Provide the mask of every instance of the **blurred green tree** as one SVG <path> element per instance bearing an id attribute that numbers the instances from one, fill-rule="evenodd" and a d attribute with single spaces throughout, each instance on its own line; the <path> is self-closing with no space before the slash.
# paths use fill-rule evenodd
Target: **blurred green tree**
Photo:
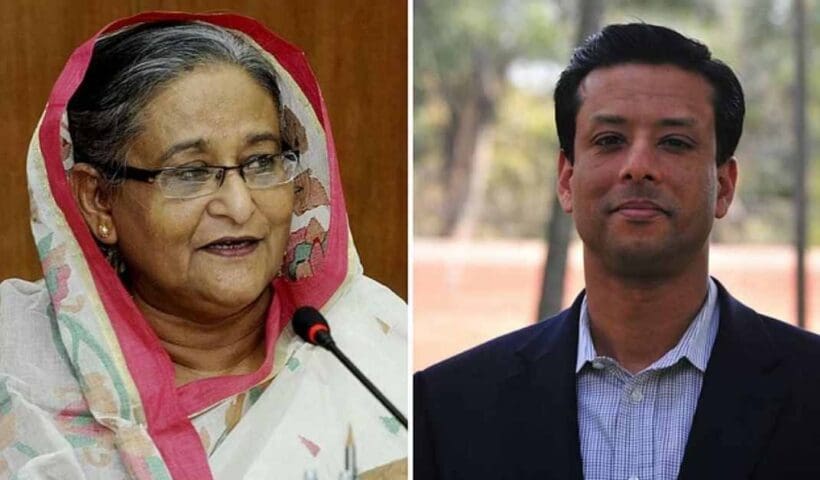
<path id="1" fill-rule="evenodd" d="M 421 203 L 420 212 L 424 217 L 417 226 L 423 233 L 449 236 L 457 233 L 463 236 L 472 236 L 483 209 L 488 173 L 496 144 L 496 131 L 499 99 L 507 93 L 509 68 L 514 60 L 563 53 L 566 49 L 557 29 L 559 12 L 556 5 L 545 2 L 524 0 L 453 2 L 430 0 L 417 0 L 415 4 L 414 27 L 414 142 L 418 183 L 422 187 L 414 192 L 433 201 Z M 431 183 L 437 184 L 439 188 L 431 188 Z"/>
<path id="2" fill-rule="evenodd" d="M 551 203 L 550 216 L 547 226 L 546 236 L 547 240 L 547 258 L 545 263 L 540 297 L 536 320 L 544 319 L 558 312 L 563 308 L 564 284 L 566 268 L 566 263 L 572 222 L 568 216 L 564 214 L 557 195 L 553 195 Z M 580 45 L 589 36 L 600 30 L 604 7 L 603 0 L 580 0 L 576 44 Z"/>

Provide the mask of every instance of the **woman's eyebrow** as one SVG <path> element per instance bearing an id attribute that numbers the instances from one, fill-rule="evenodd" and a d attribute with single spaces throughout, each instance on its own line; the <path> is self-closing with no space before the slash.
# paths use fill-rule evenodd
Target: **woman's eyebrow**
<path id="1" fill-rule="evenodd" d="M 198 151 L 206 151 L 208 142 L 201 138 L 179 142 L 171 146 L 159 157 L 159 164 L 162 165 L 175 155 L 185 150 L 194 149 Z M 247 136 L 245 141 L 246 145 L 253 145 L 268 141 L 273 142 L 280 146 L 281 142 L 280 135 L 270 132 L 254 133 Z"/>
<path id="2" fill-rule="evenodd" d="M 270 141 L 275 143 L 280 146 L 281 142 L 281 135 L 270 132 L 263 133 L 257 133 L 251 134 L 246 137 L 246 145 L 253 145 L 259 143 Z"/>
<path id="3" fill-rule="evenodd" d="M 203 151 L 206 150 L 207 142 L 203 139 L 200 138 L 181 142 L 173 145 L 160 156 L 159 160 L 159 164 L 162 165 L 169 159 L 179 152 L 190 149 L 195 149 L 199 151 Z"/>

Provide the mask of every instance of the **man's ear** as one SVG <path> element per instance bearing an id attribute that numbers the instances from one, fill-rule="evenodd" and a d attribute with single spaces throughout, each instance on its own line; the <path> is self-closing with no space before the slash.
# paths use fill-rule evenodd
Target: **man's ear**
<path id="1" fill-rule="evenodd" d="M 571 179 L 574 166 L 563 150 L 560 150 L 558 158 L 558 167 L 557 190 L 558 199 L 563 209 L 566 213 L 572 213 L 572 196 Z"/>
<path id="2" fill-rule="evenodd" d="M 738 170 L 736 158 L 733 156 L 721 165 L 717 167 L 717 186 L 715 212 L 715 218 L 720 219 L 726 215 L 733 200 L 737 182 Z"/>
<path id="3" fill-rule="evenodd" d="M 113 192 L 97 169 L 87 163 L 77 163 L 71 170 L 69 181 L 74 197 L 89 228 L 96 239 L 103 244 L 112 246 L 117 243 L 117 234 L 112 215 L 112 202 Z"/>

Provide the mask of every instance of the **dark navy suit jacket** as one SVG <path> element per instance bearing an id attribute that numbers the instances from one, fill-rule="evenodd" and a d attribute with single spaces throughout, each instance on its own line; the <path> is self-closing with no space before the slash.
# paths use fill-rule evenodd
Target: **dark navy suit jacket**
<path id="1" fill-rule="evenodd" d="M 569 309 L 548 320 L 501 337 L 417 373 L 414 380 L 414 478 L 418 480 L 437 479 L 534 479 L 579 480 L 583 478 L 577 418 L 575 363 L 577 358 L 578 326 L 581 295 Z M 820 337 L 759 314 L 732 298 L 719 284 L 720 326 L 705 375 L 679 475 L 681 480 L 742 479 L 802 480 L 820 479 Z"/>

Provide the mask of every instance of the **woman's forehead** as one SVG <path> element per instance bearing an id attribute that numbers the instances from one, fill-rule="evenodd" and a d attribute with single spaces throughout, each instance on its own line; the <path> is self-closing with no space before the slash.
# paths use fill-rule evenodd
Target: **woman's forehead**
<path id="1" fill-rule="evenodd" d="M 281 143 L 279 111 L 271 94 L 238 66 L 220 66 L 193 70 L 176 79 L 147 102 L 140 115 L 140 133 L 134 145 L 160 163 L 177 152 L 186 151 L 243 148 L 252 145 Z"/>

